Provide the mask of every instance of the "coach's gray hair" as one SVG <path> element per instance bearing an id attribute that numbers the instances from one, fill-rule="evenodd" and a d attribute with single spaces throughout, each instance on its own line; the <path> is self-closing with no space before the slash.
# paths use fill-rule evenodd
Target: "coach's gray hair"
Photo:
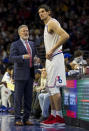
<path id="1" fill-rule="evenodd" d="M 24 27 L 28 27 L 27 28 L 29 27 L 26 25 L 20 25 L 18 28 L 18 35 L 20 30 L 20 29 Z"/>

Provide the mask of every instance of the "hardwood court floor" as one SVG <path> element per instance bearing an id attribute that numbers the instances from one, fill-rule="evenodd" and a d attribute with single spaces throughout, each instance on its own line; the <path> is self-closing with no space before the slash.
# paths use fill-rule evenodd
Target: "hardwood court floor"
<path id="1" fill-rule="evenodd" d="M 69 126 L 66 125 L 64 126 L 59 125 L 54 127 L 50 127 L 39 125 L 41 124 L 37 121 L 39 120 L 34 119 L 36 120 L 33 119 L 32 121 L 34 122 L 34 126 L 15 126 L 14 123 L 14 115 L 11 115 L 7 113 L 0 113 L 0 131 L 88 131 L 84 129 L 83 129 L 76 127 L 78 128 Z"/>

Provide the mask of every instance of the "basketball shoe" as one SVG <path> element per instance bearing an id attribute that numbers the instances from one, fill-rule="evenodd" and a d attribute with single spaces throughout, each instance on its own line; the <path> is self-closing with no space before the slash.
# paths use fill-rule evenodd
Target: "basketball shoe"
<path id="1" fill-rule="evenodd" d="M 65 124 L 64 118 L 60 117 L 61 116 L 56 115 L 56 117 L 55 117 L 51 115 L 50 116 L 47 120 L 46 120 L 40 123 L 43 125 L 49 126 L 53 126 L 59 124 L 61 125 L 59 126 L 64 126 Z"/>

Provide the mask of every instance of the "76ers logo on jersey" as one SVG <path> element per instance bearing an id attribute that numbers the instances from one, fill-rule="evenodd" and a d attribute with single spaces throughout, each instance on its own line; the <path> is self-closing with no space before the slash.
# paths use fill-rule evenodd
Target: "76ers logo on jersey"
<path id="1" fill-rule="evenodd" d="M 57 76 L 56 79 L 56 84 L 61 83 L 62 83 L 62 78 L 61 80 L 60 76 Z"/>

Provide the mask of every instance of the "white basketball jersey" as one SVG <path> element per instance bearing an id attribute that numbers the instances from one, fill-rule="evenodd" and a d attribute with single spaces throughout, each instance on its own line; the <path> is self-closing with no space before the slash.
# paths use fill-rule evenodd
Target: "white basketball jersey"
<path id="1" fill-rule="evenodd" d="M 56 43 L 60 37 L 59 35 L 54 33 L 50 34 L 48 31 L 48 23 L 51 21 L 55 21 L 58 25 L 59 27 L 60 25 L 60 23 L 55 19 L 54 18 L 50 19 L 50 21 L 45 25 L 44 32 L 44 41 L 46 52 L 47 53 L 51 50 Z M 58 47 L 54 53 L 59 52 L 57 51 L 62 49 L 62 46 L 59 47 L 59 49 Z"/>
<path id="2" fill-rule="evenodd" d="M 56 49 L 54 53 L 52 54 L 52 58 L 51 60 L 47 59 L 46 60 L 46 64 L 47 80 L 47 85 L 49 88 L 57 86 L 55 87 L 61 87 L 66 85 L 65 69 L 64 62 L 64 58 L 63 54 L 61 50 L 62 50 L 62 46 L 60 46 L 60 47 Z M 59 22 L 55 19 L 51 18 L 53 19 L 48 20 L 50 21 L 45 25 L 44 34 L 44 41 L 46 52 L 47 53 L 51 50 L 60 38 L 60 36 L 58 34 L 54 33 L 52 33 L 52 34 L 48 32 L 48 23 L 51 21 L 53 21 L 57 23 L 59 27 L 60 27 L 60 26 Z"/>

